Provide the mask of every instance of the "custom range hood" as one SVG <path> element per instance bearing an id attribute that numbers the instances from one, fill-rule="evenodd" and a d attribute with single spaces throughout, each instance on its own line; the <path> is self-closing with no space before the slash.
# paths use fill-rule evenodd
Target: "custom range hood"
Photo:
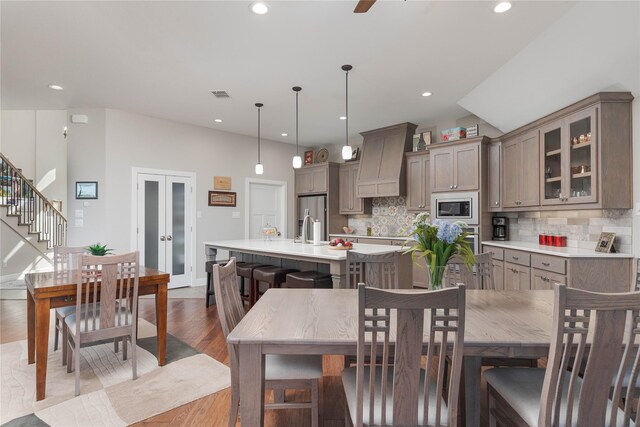
<path id="1" fill-rule="evenodd" d="M 356 187 L 356 197 L 363 198 L 399 196 L 406 194 L 406 181 L 404 153 L 412 150 L 412 139 L 417 125 L 408 122 L 360 133 L 364 137 Z"/>

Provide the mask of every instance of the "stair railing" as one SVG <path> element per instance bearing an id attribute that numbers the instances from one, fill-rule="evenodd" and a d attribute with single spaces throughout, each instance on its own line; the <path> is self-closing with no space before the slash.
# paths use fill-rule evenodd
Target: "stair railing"
<path id="1" fill-rule="evenodd" d="M 0 205 L 7 208 L 7 215 L 18 217 L 19 224 L 28 226 L 28 233 L 38 235 L 38 241 L 46 242 L 49 249 L 55 246 L 65 246 L 67 237 L 67 220 L 53 205 L 33 184 L 31 180 L 28 179 L 0 152 Z"/>

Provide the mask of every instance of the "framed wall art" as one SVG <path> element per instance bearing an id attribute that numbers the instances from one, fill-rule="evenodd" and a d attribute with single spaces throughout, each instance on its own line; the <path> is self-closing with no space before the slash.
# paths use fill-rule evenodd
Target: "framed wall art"
<path id="1" fill-rule="evenodd" d="M 213 206 L 236 207 L 236 192 L 208 191 L 208 206 Z"/>
<path id="2" fill-rule="evenodd" d="M 309 165 L 313 164 L 314 158 L 314 150 L 304 151 L 304 165 Z"/>
<path id="3" fill-rule="evenodd" d="M 98 181 L 76 181 L 76 199 L 98 199 Z"/>

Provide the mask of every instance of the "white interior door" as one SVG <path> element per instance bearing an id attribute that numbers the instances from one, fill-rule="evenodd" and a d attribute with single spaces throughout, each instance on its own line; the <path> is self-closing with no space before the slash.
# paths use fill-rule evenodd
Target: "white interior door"
<path id="1" fill-rule="evenodd" d="M 250 182 L 248 184 L 248 230 L 247 237 L 254 239 L 262 237 L 261 230 L 264 226 L 269 225 L 277 227 L 282 236 L 286 236 L 286 184 L 280 183 Z"/>
<path id="2" fill-rule="evenodd" d="M 171 274 L 169 287 L 191 286 L 192 281 L 191 249 L 192 245 L 192 214 L 191 210 L 192 184 L 190 177 L 139 173 L 137 187 L 137 245 L 143 265 L 157 269 Z"/>

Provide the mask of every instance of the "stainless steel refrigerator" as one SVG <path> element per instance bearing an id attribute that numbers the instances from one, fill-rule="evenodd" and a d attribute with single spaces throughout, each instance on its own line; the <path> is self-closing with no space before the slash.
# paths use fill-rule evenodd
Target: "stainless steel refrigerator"
<path id="1" fill-rule="evenodd" d="M 315 220 L 319 220 L 321 223 L 321 240 L 325 241 L 328 240 L 326 225 L 327 223 L 327 195 L 320 195 L 316 196 L 298 196 L 298 226 L 297 228 L 298 236 L 302 236 L 302 227 L 306 209 L 309 209 L 309 215 Z M 313 238 L 313 228 L 312 223 L 310 220 L 308 224 L 307 234 L 310 240 Z"/>

